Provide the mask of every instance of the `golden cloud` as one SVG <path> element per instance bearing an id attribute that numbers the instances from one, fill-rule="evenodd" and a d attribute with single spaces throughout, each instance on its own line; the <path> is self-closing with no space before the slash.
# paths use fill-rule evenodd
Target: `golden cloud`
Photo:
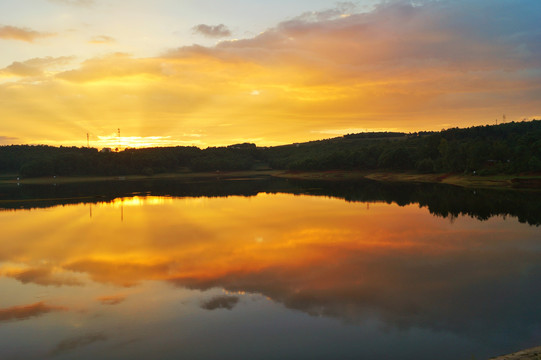
<path id="1" fill-rule="evenodd" d="M 16 40 L 28 42 L 33 42 L 38 39 L 46 37 L 54 36 L 55 34 L 36 31 L 31 29 L 12 26 L 0 26 L 0 39 L 12 40 Z"/>

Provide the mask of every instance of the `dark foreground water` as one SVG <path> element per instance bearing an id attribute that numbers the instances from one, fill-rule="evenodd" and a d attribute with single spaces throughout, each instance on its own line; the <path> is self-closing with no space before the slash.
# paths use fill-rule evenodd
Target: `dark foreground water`
<path id="1" fill-rule="evenodd" d="M 475 191 L 449 187 L 410 185 L 386 185 L 370 182 L 344 183 L 302 183 L 261 179 L 248 181 L 217 181 L 201 183 L 159 182 L 0 188 L 0 359 L 482 359 L 541 344 L 541 201 L 539 193 Z"/>

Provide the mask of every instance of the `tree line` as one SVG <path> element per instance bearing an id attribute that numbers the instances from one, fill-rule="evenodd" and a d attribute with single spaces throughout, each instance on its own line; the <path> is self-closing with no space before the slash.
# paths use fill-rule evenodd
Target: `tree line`
<path id="1" fill-rule="evenodd" d="M 498 125 L 479 126 L 461 129 L 454 128 L 438 132 L 402 133 L 381 133 L 378 138 L 377 133 L 346 135 L 340 138 L 272 148 L 267 151 L 267 159 L 273 168 L 296 170 L 349 170 L 353 169 L 361 170 L 415 171 L 420 173 L 451 172 L 486 174 L 532 172 L 541 172 L 541 121 L 536 120 L 525 122 L 515 122 Z"/>
<path id="2" fill-rule="evenodd" d="M 118 152 L 100 152 L 95 148 L 62 147 L 22 145 L 0 146 L 0 173 L 15 173 L 25 177 L 48 176 L 56 175 L 69 176 L 125 175 L 136 174 L 150 175 L 158 173 L 186 171 L 232 171 L 269 168 L 273 169 L 305 171 L 348 170 L 414 171 L 421 173 L 473 173 L 481 175 L 504 173 L 541 172 L 541 120 L 528 121 L 464 128 L 455 128 L 434 132 L 402 133 L 390 132 L 350 134 L 338 138 L 272 147 L 258 147 L 254 144 L 245 143 L 222 147 L 211 147 L 204 149 L 183 146 L 136 149 L 128 149 Z"/>

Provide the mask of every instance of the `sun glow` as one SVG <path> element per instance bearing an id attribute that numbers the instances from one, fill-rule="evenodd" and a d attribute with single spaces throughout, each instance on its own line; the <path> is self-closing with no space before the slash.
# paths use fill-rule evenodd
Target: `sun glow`
<path id="1" fill-rule="evenodd" d="M 135 196 L 130 198 L 121 198 L 115 199 L 111 202 L 107 203 L 101 203 L 97 206 L 102 207 L 110 207 L 111 205 L 116 208 L 123 206 L 131 207 L 132 206 L 155 205 L 160 205 L 171 204 L 173 201 L 173 199 L 169 197 L 145 196 Z"/>
<path id="2" fill-rule="evenodd" d="M 91 145 L 98 148 L 110 148 L 120 150 L 131 148 L 147 148 L 151 147 L 182 146 L 197 146 L 201 145 L 201 141 L 197 140 L 178 140 L 174 139 L 170 136 L 124 136 L 120 137 L 113 135 L 107 136 L 98 136 L 96 141 L 93 141 Z"/>

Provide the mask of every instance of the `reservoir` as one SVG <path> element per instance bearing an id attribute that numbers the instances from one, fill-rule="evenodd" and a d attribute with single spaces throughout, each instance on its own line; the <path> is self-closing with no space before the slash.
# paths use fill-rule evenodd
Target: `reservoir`
<path id="1" fill-rule="evenodd" d="M 257 179 L 191 183 L 154 183 L 136 184 L 51 186 L 2 189 L 0 217 L 0 359 L 378 359 L 485 359 L 541 344 L 541 236 L 538 193 L 474 191 L 448 187 L 381 185 L 374 183 L 306 183 Z"/>

